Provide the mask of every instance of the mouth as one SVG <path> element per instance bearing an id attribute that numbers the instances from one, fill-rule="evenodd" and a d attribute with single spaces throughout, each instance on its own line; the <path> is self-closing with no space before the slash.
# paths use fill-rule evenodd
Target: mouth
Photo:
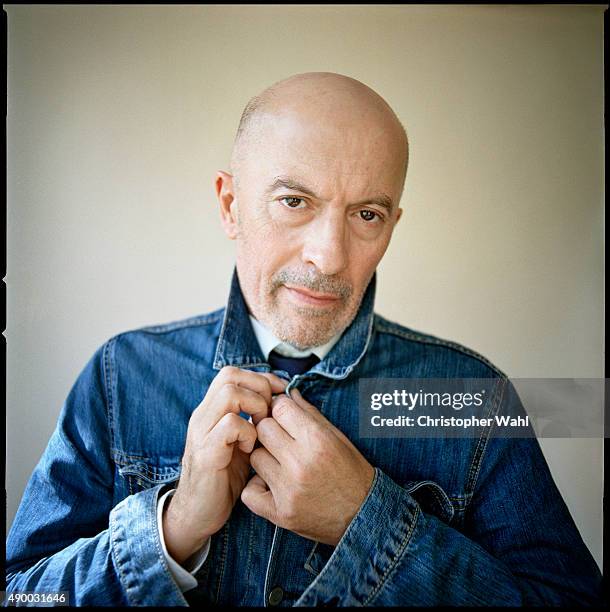
<path id="1" fill-rule="evenodd" d="M 327 306 L 334 305 L 340 302 L 341 298 L 335 294 L 323 293 L 317 292 L 301 287 L 284 285 L 291 300 L 301 305 L 306 304 L 316 306 Z"/>

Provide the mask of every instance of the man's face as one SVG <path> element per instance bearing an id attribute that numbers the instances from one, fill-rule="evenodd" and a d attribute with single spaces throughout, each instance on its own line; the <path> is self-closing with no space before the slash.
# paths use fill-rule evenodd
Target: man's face
<path id="1" fill-rule="evenodd" d="M 236 217 L 237 269 L 243 293 L 250 312 L 282 340 L 300 348 L 324 344 L 350 324 L 357 312 L 367 286 L 390 241 L 393 228 L 401 213 L 398 207 L 403 177 L 403 160 L 388 145 L 388 134 L 382 129 L 372 130 L 366 121 L 348 128 L 335 118 L 327 117 L 319 121 L 291 112 L 261 118 L 256 136 L 237 176 L 223 175 L 224 186 L 234 197 L 232 209 Z"/>

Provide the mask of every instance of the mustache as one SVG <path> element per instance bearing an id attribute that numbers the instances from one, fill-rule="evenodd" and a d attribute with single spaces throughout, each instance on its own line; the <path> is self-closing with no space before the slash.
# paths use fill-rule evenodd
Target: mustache
<path id="1" fill-rule="evenodd" d="M 329 276 L 317 274 L 313 271 L 307 272 L 292 270 L 283 270 L 275 274 L 271 280 L 271 291 L 274 292 L 281 286 L 285 284 L 297 285 L 313 291 L 332 294 L 346 300 L 353 294 L 353 288 L 347 281 Z"/>

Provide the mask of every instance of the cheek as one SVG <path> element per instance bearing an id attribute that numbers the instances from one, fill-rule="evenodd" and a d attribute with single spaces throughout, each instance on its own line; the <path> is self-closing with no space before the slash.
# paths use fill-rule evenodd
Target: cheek
<path id="1" fill-rule="evenodd" d="M 240 229 L 242 236 L 245 240 L 249 240 L 254 239 L 259 240 L 264 239 L 273 234 L 274 226 L 266 211 L 262 210 L 257 206 L 248 209 L 247 213 L 244 213 L 241 220 Z"/>
<path id="2" fill-rule="evenodd" d="M 289 236 L 293 236 L 299 230 L 298 215 L 292 215 L 285 209 L 270 204 L 265 202 L 260 202 L 247 208 L 247 214 L 243 214 L 243 220 L 241 227 L 242 236 L 245 240 L 250 242 L 254 240 L 265 243 L 280 243 L 291 244 L 292 240 Z"/>
<path id="3" fill-rule="evenodd" d="M 360 228 L 354 229 L 350 232 L 350 246 L 356 258 L 373 262 L 378 262 L 386 251 L 390 240 L 392 231 L 387 225 L 383 225 L 378 228 L 369 229 L 367 233 Z"/>
<path id="4" fill-rule="evenodd" d="M 351 276 L 354 280 L 354 288 L 359 287 L 363 292 L 367 285 L 386 251 L 389 244 L 389 238 L 384 238 L 383 241 L 369 242 L 353 241 L 351 251 L 349 255 L 350 259 L 352 272 Z"/>
<path id="5" fill-rule="evenodd" d="M 288 223 L 286 219 L 280 216 L 271 214 L 265 204 L 260 204 L 253 213 L 244 219 L 241 228 L 241 240 L 248 249 L 257 259 L 266 258 L 273 260 L 287 258 L 283 255 L 291 256 L 298 247 L 300 238 L 302 234 L 302 228 L 297 227 L 294 223 Z"/>
<path id="6" fill-rule="evenodd" d="M 263 214 L 243 220 L 239 236 L 236 241 L 236 256 L 241 269 L 247 274 L 250 280 L 251 287 L 262 287 L 266 285 L 274 274 L 294 257 L 294 253 L 298 251 L 298 244 L 294 237 L 289 235 L 284 228 L 280 227 Z"/>

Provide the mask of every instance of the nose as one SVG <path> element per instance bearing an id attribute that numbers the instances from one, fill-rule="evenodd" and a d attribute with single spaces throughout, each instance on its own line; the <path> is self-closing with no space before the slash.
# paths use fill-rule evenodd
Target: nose
<path id="1" fill-rule="evenodd" d="M 342 272 L 348 266 L 348 256 L 349 238 L 347 224 L 343 214 L 338 212 L 321 215 L 308 229 L 302 253 L 302 259 L 304 263 L 312 263 L 323 275 L 332 275 Z"/>

